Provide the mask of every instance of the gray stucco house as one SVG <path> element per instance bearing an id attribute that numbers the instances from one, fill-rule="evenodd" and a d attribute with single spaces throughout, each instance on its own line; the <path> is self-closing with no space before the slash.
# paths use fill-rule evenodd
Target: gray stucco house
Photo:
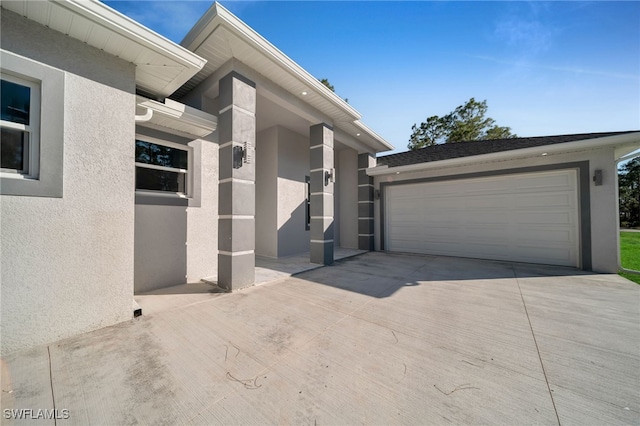
<path id="1" fill-rule="evenodd" d="M 0 173 L 1 250 L 1 350 L 4 354 L 132 319 L 134 294 L 216 276 L 219 285 L 233 291 L 254 283 L 255 255 L 277 258 L 308 252 L 312 263 L 331 264 L 335 247 L 439 254 L 566 265 L 610 273 L 617 268 L 617 206 L 616 161 L 640 146 L 640 133 L 571 136 L 570 140 L 545 139 L 542 143 L 502 145 L 500 141 L 475 145 L 470 143 L 384 157 L 376 164 L 376 155 L 393 147 L 361 121 L 361 114 L 218 3 L 210 8 L 178 46 L 96 0 L 29 1 L 1 2 L 2 140 L 2 169 Z M 514 247 L 514 238 L 527 244 Z"/>
<path id="2" fill-rule="evenodd" d="M 364 170 L 374 165 L 376 153 L 393 147 L 360 121 L 360 113 L 219 4 L 214 4 L 178 46 L 98 1 L 58 1 L 2 1 L 2 141 L 1 207 L 2 219 L 2 354 L 131 319 L 134 293 L 217 276 L 219 285 L 234 290 L 254 283 L 255 254 L 276 258 L 306 252 L 313 263 L 331 264 L 335 247 L 373 249 L 372 185 Z"/>

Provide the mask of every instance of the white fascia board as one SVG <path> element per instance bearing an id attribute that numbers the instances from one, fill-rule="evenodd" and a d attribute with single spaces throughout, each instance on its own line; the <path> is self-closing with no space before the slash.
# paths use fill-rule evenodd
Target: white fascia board
<path id="1" fill-rule="evenodd" d="M 201 137 L 209 134 L 216 130 L 217 126 L 217 118 L 212 115 L 181 103 L 168 99 L 163 103 L 140 96 L 136 97 L 137 106 L 153 111 L 150 122 L 153 123 L 153 117 L 158 115 L 173 120 L 178 123 L 192 127 L 193 134 Z"/>
<path id="2" fill-rule="evenodd" d="M 353 124 L 363 133 L 367 134 L 371 138 L 375 140 L 379 146 L 376 152 L 380 152 L 394 149 L 394 146 L 389 143 L 375 132 L 359 120 L 355 120 Z"/>
<path id="3" fill-rule="evenodd" d="M 85 18 L 138 44 L 188 67 L 194 69 L 194 75 L 208 62 L 203 58 L 175 43 L 102 3 L 96 0 L 57 0 L 55 3 Z"/>
<path id="4" fill-rule="evenodd" d="M 214 3 L 182 41 L 181 45 L 191 50 L 195 51 L 220 24 L 228 29 L 279 66 L 306 86 L 340 109 L 353 120 L 358 120 L 362 117 L 358 111 L 325 86 L 318 80 L 251 28 L 218 3 Z"/>
<path id="5" fill-rule="evenodd" d="M 455 158 L 444 160 L 420 163 L 403 166 L 393 167 L 389 167 L 386 165 L 369 168 L 366 171 L 368 176 L 381 176 L 394 174 L 420 171 L 480 163 L 539 156 L 543 154 L 553 154 L 619 146 L 637 143 L 640 141 L 640 132 L 634 132 L 625 134 L 549 145 L 545 145 L 528 148 L 512 150 L 472 156 Z"/>

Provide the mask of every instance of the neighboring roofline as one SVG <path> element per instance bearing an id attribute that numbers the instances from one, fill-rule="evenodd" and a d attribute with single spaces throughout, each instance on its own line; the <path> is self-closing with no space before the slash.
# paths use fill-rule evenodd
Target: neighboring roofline
<path id="1" fill-rule="evenodd" d="M 640 132 L 635 131 L 622 134 L 597 138 L 585 139 L 570 142 L 542 145 L 526 148 L 495 152 L 485 154 L 424 162 L 401 166 L 391 167 L 384 165 L 368 168 L 366 171 L 368 176 L 379 176 L 436 169 L 470 164 L 503 160 L 511 159 L 515 157 L 521 158 L 537 156 L 545 154 L 552 154 L 582 150 L 587 149 L 595 149 L 610 146 L 615 146 L 636 143 L 640 146 Z"/>
<path id="2" fill-rule="evenodd" d="M 358 120 L 362 117 L 359 112 L 318 80 L 263 37 L 216 1 L 192 28 L 180 44 L 190 50 L 195 51 L 218 26 L 222 25 L 231 30 L 242 39 L 279 65 L 285 70 L 327 100 L 340 109 L 354 120 Z"/>

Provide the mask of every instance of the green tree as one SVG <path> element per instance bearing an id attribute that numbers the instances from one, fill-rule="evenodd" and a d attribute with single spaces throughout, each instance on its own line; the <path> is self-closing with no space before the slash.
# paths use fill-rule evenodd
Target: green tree
<path id="1" fill-rule="evenodd" d="M 324 78 L 319 80 L 321 81 L 320 82 L 333 92 L 335 92 L 335 88 L 334 87 L 328 80 L 329 79 Z"/>
<path id="2" fill-rule="evenodd" d="M 328 79 L 325 78 L 318 80 L 330 90 L 335 93 L 335 89 L 333 85 L 330 83 Z M 349 102 L 348 98 L 344 98 L 345 103 L 349 103 Z"/>
<path id="3" fill-rule="evenodd" d="M 619 200 L 620 226 L 624 228 L 629 228 L 640 227 L 640 157 L 636 157 L 623 165 L 619 168 L 618 173 Z"/>
<path id="4" fill-rule="evenodd" d="M 493 118 L 485 117 L 488 108 L 486 100 L 479 102 L 472 98 L 466 104 L 458 106 L 455 110 L 444 116 L 432 116 L 418 126 L 413 124 L 408 148 L 413 150 L 442 143 L 478 140 L 514 138 L 518 136 L 511 133 L 511 129 L 507 127 L 497 126 Z"/>

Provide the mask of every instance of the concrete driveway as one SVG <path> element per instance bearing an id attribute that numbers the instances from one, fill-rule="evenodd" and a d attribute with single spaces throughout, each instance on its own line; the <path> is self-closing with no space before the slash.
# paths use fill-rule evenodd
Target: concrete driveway
<path id="1" fill-rule="evenodd" d="M 640 286 L 615 275 L 596 275 L 563 268 L 427 256 L 368 253 L 326 267 L 234 293 L 217 295 L 209 300 L 149 315 L 119 325 L 5 357 L 2 366 L 2 408 L 57 409 L 62 418 L 57 424 L 437 424 L 640 424 Z M 3 410 L 3 423 L 13 424 Z"/>

